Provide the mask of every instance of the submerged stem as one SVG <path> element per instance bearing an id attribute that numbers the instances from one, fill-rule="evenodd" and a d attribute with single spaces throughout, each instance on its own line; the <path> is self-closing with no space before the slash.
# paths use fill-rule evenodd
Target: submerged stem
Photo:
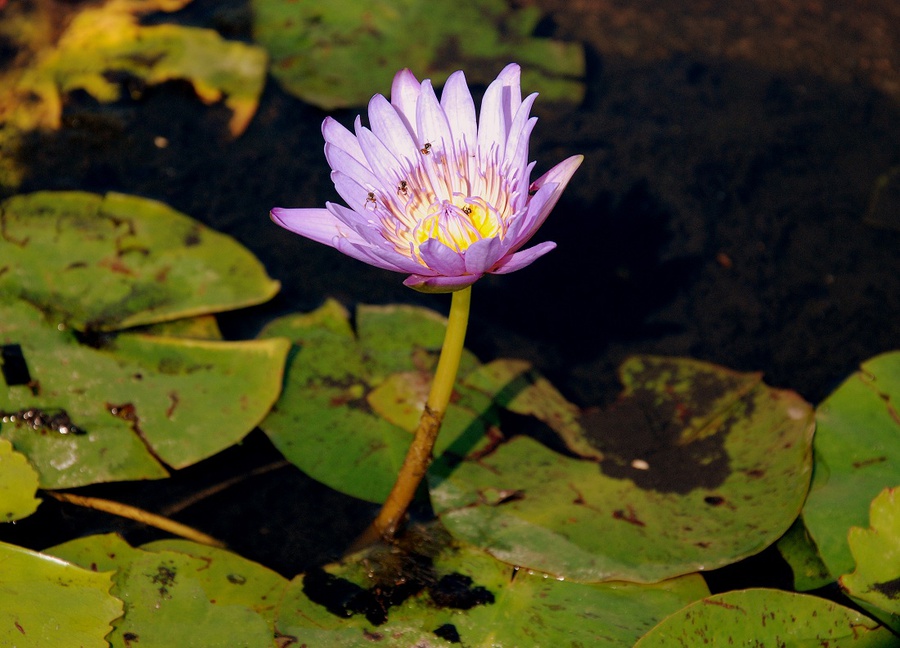
<path id="1" fill-rule="evenodd" d="M 226 544 L 217 539 L 188 526 L 165 517 L 119 502 L 103 499 L 53 491 L 44 491 L 49 495 L 57 500 L 109 513 L 155 527 L 181 537 L 206 545 L 224 548 Z"/>
<path id="2" fill-rule="evenodd" d="M 365 546 L 378 539 L 393 536 L 432 460 L 432 452 L 446 409 L 451 397 L 462 354 L 471 301 L 471 285 L 453 293 L 447 328 L 441 352 L 428 398 L 417 429 L 396 481 L 378 516 L 354 546 L 359 547 Z"/>

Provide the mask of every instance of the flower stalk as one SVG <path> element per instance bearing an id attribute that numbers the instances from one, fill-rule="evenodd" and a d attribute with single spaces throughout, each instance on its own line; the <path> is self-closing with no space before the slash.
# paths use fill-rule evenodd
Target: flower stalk
<path id="1" fill-rule="evenodd" d="M 393 537 L 411 502 L 433 458 L 433 449 L 448 405 L 451 398 L 463 350 L 471 303 L 471 285 L 453 293 L 446 333 L 431 388 L 413 440 L 405 458 L 397 479 L 381 510 L 369 528 L 357 542 L 356 547 L 364 546 L 379 539 Z"/>

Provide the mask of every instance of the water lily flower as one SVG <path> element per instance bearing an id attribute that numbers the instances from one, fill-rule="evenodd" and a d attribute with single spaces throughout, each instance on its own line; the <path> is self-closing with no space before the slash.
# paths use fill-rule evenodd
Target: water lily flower
<path id="1" fill-rule="evenodd" d="M 528 115 L 538 94 L 521 97 L 519 65 L 509 64 L 486 89 L 477 121 L 475 105 L 462 70 L 449 75 L 439 101 L 429 79 L 420 83 L 408 68 L 398 72 L 393 81 L 390 103 L 383 95 L 374 95 L 368 106 L 368 129 L 357 116 L 352 133 L 329 116 L 322 124 L 326 154 L 335 187 L 347 206 L 328 202 L 325 208 L 273 209 L 270 217 L 281 226 L 377 267 L 409 274 L 404 284 L 425 292 L 453 292 L 469 286 L 487 273 L 504 274 L 523 268 L 555 247 L 553 242 L 544 242 L 523 250 L 550 213 L 584 156 L 571 156 L 531 183 L 530 176 L 535 163 L 528 161 L 528 141 L 537 119 Z"/>

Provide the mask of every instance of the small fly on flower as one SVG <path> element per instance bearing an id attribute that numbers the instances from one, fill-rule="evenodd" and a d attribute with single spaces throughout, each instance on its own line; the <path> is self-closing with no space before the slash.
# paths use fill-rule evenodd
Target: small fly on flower
<path id="1" fill-rule="evenodd" d="M 428 142 L 424 144 L 424 145 L 420 150 L 420 152 L 424 155 L 428 155 L 431 153 L 432 143 Z"/>
<path id="2" fill-rule="evenodd" d="M 377 204 L 376 198 L 374 192 L 371 191 L 367 193 L 365 205 L 366 209 L 374 209 Z M 368 207 L 371 203 L 372 207 Z"/>
<path id="3" fill-rule="evenodd" d="M 408 182 L 405 180 L 401 180 L 398 186 L 397 191 L 398 196 L 408 197 L 409 191 Z"/>

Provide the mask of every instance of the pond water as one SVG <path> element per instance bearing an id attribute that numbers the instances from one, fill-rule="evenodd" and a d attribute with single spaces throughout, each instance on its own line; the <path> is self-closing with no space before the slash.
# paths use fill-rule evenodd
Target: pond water
<path id="1" fill-rule="evenodd" d="M 761 371 L 771 385 L 795 390 L 815 405 L 864 359 L 897 347 L 900 336 L 900 231 L 866 221 L 878 179 L 900 163 L 900 91 L 896 83 L 897 23 L 893 4 L 870 2 L 864 12 L 871 24 L 842 22 L 821 8 L 805 12 L 784 2 L 759 2 L 760 20 L 680 3 L 545 2 L 541 31 L 560 39 L 585 42 L 587 61 L 584 100 L 578 107 L 537 103 L 531 158 L 537 160 L 536 176 L 570 154 L 584 153 L 585 162 L 536 239 L 557 241 L 558 249 L 519 273 L 487 277 L 475 285 L 468 347 L 484 360 L 508 357 L 528 359 L 579 407 L 604 406 L 620 392 L 615 368 L 631 353 L 689 356 L 744 371 Z M 284 286 L 272 303 L 220 317 L 226 336 L 245 339 L 278 314 L 315 309 L 328 295 L 345 303 L 411 303 L 447 312 L 449 297 L 416 293 L 402 286 L 402 277 L 372 268 L 283 230 L 267 218 L 270 207 L 315 207 L 337 198 L 322 151 L 321 122 L 328 113 L 349 126 L 359 109 L 326 112 L 288 95 L 270 78 L 248 130 L 235 140 L 227 136 L 228 109 L 200 104 L 188 83 L 176 81 L 140 88 L 118 103 L 100 104 L 79 91 L 67 97 L 60 131 L 32 136 L 26 147 L 27 172 L 19 193 L 44 189 L 124 192 L 160 200 L 245 243 Z M 243 447 L 186 471 L 161 494 L 140 485 L 96 487 L 91 492 L 162 510 L 204 492 L 202 501 L 186 509 L 184 516 L 247 555 L 290 575 L 335 553 L 367 522 L 373 507 L 341 497 L 284 466 L 262 436 L 255 432 Z M 14 542 L 56 542 L 79 530 L 125 530 L 134 543 L 147 539 L 143 531 L 96 514 L 61 512 L 67 524 L 48 535 L 44 525 L 61 511 L 48 501 L 38 513 L 2 536 Z M 230 38 L 249 38 L 249 9 L 241 2 L 214 3 L 197 0 L 173 20 L 223 29 Z M 886 40 L 894 45 L 878 76 L 863 65 Z M 221 494 L 206 492 L 234 476 L 235 461 L 245 471 L 261 469 Z"/>

